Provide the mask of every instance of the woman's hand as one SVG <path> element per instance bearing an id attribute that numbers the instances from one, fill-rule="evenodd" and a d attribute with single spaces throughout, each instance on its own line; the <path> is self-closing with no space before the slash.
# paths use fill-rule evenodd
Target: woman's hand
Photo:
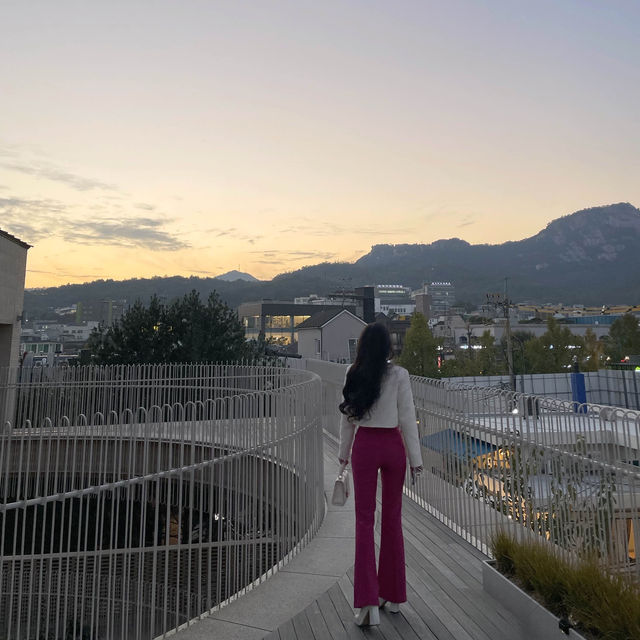
<path id="1" fill-rule="evenodd" d="M 411 470 L 412 474 L 416 476 L 422 474 L 424 469 L 422 465 L 415 467 L 411 467 Z"/>
<path id="2" fill-rule="evenodd" d="M 339 459 L 339 463 L 346 466 L 348 464 L 348 460 L 343 459 Z"/>

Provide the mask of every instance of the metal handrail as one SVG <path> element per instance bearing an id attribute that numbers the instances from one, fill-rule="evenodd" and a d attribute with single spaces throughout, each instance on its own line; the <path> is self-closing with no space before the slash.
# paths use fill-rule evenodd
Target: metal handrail
<path id="1" fill-rule="evenodd" d="M 20 419 L 16 427 L 8 420 L 0 436 L 0 638 L 129 638 L 139 640 L 161 637 L 193 621 L 259 582 L 314 535 L 324 514 L 320 379 L 309 372 L 245 365 L 173 365 L 150 367 L 98 367 L 48 372 L 49 378 L 38 385 L 29 371 L 4 371 L 5 385 L 0 387 L 4 411 Z M 93 414 L 46 412 L 70 390 L 76 407 L 94 408 Z M 187 401 L 153 404 L 157 398 Z"/>
<path id="2" fill-rule="evenodd" d="M 538 540 L 560 553 L 575 558 L 585 554 L 598 558 L 604 567 L 640 579 L 640 567 L 636 561 L 636 549 L 640 547 L 640 412 L 619 407 L 577 403 L 546 396 L 517 393 L 506 389 L 470 384 L 464 381 L 435 380 L 412 376 L 411 382 L 416 409 L 425 472 L 413 486 L 407 476 L 405 492 L 429 512 L 488 555 L 492 537 L 500 528 L 510 531 L 515 537 Z M 308 359 L 305 366 L 323 379 L 324 427 L 337 435 L 339 417 L 337 406 L 340 401 L 346 366 Z"/>

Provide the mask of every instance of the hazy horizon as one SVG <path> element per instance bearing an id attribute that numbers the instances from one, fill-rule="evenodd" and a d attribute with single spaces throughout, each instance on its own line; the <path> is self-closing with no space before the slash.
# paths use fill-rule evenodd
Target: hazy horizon
<path id="1" fill-rule="evenodd" d="M 553 219 L 586 208 L 621 202 L 640 203 L 640 55 L 636 47 L 640 3 L 628 1 L 543 0 L 530 6 L 505 0 L 432 2 L 216 2 L 206 0 L 91 3 L 65 0 L 58 2 L 4 3 L 0 66 L 5 89 L 0 106 L 0 228 L 35 246 L 29 251 L 27 288 L 97 280 L 174 275 L 211 277 L 235 269 L 262 279 L 322 261 L 353 261 L 380 243 L 427 243 L 456 236 L 471 243 L 497 244 L 535 235 Z"/>

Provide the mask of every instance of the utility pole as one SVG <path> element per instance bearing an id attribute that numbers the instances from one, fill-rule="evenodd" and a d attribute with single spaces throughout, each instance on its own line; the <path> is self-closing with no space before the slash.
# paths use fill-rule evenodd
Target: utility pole
<path id="1" fill-rule="evenodd" d="M 505 320 L 505 329 L 507 352 L 507 359 L 510 384 L 512 391 L 516 391 L 516 383 L 513 365 L 512 339 L 510 321 L 510 309 L 512 302 L 508 296 L 508 283 L 509 277 L 504 277 L 504 294 L 496 293 L 491 293 L 487 294 L 487 305 L 497 309 L 502 309 Z"/>

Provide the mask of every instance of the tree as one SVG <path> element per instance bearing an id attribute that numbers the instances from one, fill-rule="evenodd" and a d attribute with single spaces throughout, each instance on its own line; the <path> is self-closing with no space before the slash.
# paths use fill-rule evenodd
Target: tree
<path id="1" fill-rule="evenodd" d="M 541 337 L 528 340 L 524 345 L 526 361 L 531 365 L 531 373 L 553 373 L 565 371 L 571 366 L 574 355 L 581 361 L 584 345 L 582 337 L 572 334 L 568 326 L 562 326 L 552 317 L 547 322 L 547 331 Z"/>
<path id="2" fill-rule="evenodd" d="M 584 337 L 584 347 L 581 368 L 584 371 L 597 371 L 600 367 L 604 358 L 604 344 L 602 340 L 599 340 L 591 328 L 588 328 Z"/>
<path id="3" fill-rule="evenodd" d="M 486 329 L 478 340 L 478 344 L 482 348 L 475 350 L 470 346 L 467 350 L 457 349 L 454 358 L 445 360 L 442 364 L 440 370 L 441 377 L 460 377 L 469 376 L 492 375 L 500 373 L 500 366 L 498 362 L 497 351 L 495 343 L 495 338 Z"/>
<path id="4" fill-rule="evenodd" d="M 168 306 L 161 305 L 157 297 L 153 296 L 148 307 L 137 301 L 114 327 L 101 326 L 92 333 L 88 345 L 94 361 L 100 364 L 126 364 L 176 362 L 209 362 L 237 360 L 251 355 L 250 348 L 245 341 L 244 330 L 235 313 L 221 301 L 215 292 L 210 295 L 206 303 L 202 303 L 199 295 L 195 290 L 180 299 L 174 301 Z"/>
<path id="5" fill-rule="evenodd" d="M 485 330 L 479 340 L 479 344 L 481 348 L 477 351 L 476 358 L 481 375 L 496 375 L 502 372 L 500 364 L 498 361 L 498 351 L 495 342 L 495 337 L 491 335 L 490 330 Z"/>
<path id="6" fill-rule="evenodd" d="M 535 335 L 533 333 L 526 331 L 514 331 L 512 334 L 513 356 L 514 372 L 517 375 L 527 374 L 533 372 L 533 368 L 531 364 L 527 359 L 526 354 L 526 345 L 528 341 L 534 339 Z M 504 348 L 506 349 L 506 341 L 503 337 Z"/>
<path id="7" fill-rule="evenodd" d="M 632 355 L 640 354 L 640 324 L 637 318 L 632 314 L 627 313 L 616 319 L 612 324 L 609 333 L 609 341 L 607 349 L 607 353 L 611 358 L 613 362 L 619 362 L 627 356 Z"/>
<path id="8" fill-rule="evenodd" d="M 425 316 L 417 311 L 412 316 L 410 327 L 406 333 L 402 352 L 398 359 L 398 364 L 406 368 L 410 374 L 427 377 L 436 377 L 438 373 L 437 361 L 438 349 L 438 343 L 428 326 Z"/>

